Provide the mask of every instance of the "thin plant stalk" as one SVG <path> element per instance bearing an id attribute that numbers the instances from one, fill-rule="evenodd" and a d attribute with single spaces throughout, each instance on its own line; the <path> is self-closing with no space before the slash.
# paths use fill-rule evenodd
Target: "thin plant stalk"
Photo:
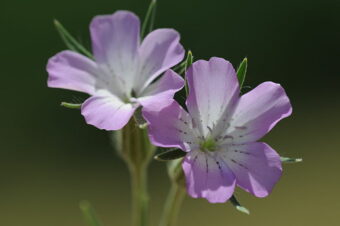
<path id="1" fill-rule="evenodd" d="M 131 179 L 132 202 L 132 225 L 135 226 L 148 226 L 149 204 L 149 197 L 147 187 L 147 167 L 138 170 L 134 169 L 130 169 Z"/>
<path id="2" fill-rule="evenodd" d="M 181 206 L 185 197 L 185 187 L 181 186 L 176 183 L 172 183 L 170 190 L 168 194 L 167 198 L 161 218 L 161 220 L 159 226 L 174 226 L 176 225 Z"/>
<path id="3" fill-rule="evenodd" d="M 150 143 L 148 139 L 146 129 L 140 129 L 133 119 L 121 130 L 116 132 L 115 133 L 115 141 L 114 145 L 116 146 L 118 152 L 125 161 L 129 169 L 131 181 L 132 209 L 132 226 L 148 226 L 149 224 L 148 220 L 149 216 L 149 198 L 147 186 L 147 172 L 150 160 L 153 155 L 155 148 Z"/>

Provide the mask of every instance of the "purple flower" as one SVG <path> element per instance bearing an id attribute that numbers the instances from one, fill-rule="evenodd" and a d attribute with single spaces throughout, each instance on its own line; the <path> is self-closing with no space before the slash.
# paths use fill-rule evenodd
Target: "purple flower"
<path id="1" fill-rule="evenodd" d="M 264 197 L 269 194 L 280 177 L 282 172 L 280 157 L 270 146 L 265 143 L 257 141 L 272 129 L 278 121 L 290 115 L 292 110 L 289 100 L 283 88 L 278 84 L 270 82 L 264 82 L 251 91 L 240 97 L 240 93 L 238 81 L 234 68 L 229 62 L 223 59 L 214 57 L 208 61 L 200 60 L 194 63 L 188 71 L 187 76 L 190 91 L 186 104 L 189 113 L 182 109 L 178 103 L 174 102 L 159 111 L 149 108 L 145 108 L 143 114 L 149 125 L 149 137 L 154 145 L 165 147 L 177 147 L 187 152 L 182 165 L 186 177 L 188 194 L 195 198 L 204 198 L 213 203 L 226 202 L 232 195 L 236 185 L 258 197 Z"/>
<path id="2" fill-rule="evenodd" d="M 87 123 L 106 130 L 117 130 L 126 125 L 136 109 L 140 106 L 167 104 L 172 100 L 174 93 L 182 88 L 184 84 L 183 79 L 171 70 L 167 71 L 160 79 L 152 83 L 158 76 L 181 61 L 184 56 L 184 50 L 179 42 L 180 36 L 174 29 L 158 29 L 152 32 L 140 44 L 140 21 L 135 14 L 125 11 L 119 11 L 111 15 L 97 16 L 91 21 L 90 28 L 94 60 L 72 51 L 62 51 L 48 60 L 47 70 L 49 74 L 48 83 L 49 87 L 61 88 L 83 92 L 92 95 L 82 105 L 81 112 Z"/>

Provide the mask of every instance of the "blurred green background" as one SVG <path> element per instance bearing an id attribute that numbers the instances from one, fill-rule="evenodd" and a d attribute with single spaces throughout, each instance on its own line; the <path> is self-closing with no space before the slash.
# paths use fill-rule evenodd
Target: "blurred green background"
<path id="1" fill-rule="evenodd" d="M 340 2 L 336 0 L 290 0 L 282 1 L 260 0 L 211 0 L 207 1 L 159 0 L 156 27 L 173 27 L 181 33 L 183 46 L 192 50 L 196 58 L 207 59 L 212 56 L 224 57 L 237 66 L 244 56 L 249 58 L 249 69 L 246 84 L 253 87 L 264 81 L 271 80 L 282 84 L 290 97 L 294 108 L 293 116 L 283 121 L 264 139 L 283 156 L 303 157 L 304 163 L 284 166 L 284 175 L 270 196 L 264 199 L 257 199 L 242 191 L 237 191 L 240 201 L 252 211 L 249 217 L 236 211 L 229 203 L 212 205 L 204 200 L 186 199 L 179 221 L 180 226 L 232 225 L 237 226 L 281 226 L 286 225 L 299 226 L 340 225 L 340 149 L 340 140 L 338 128 L 340 124 L 339 79 Z M 1 4 L 0 23 L 1 108 L 0 153 L 0 226 L 80 226 L 85 225 L 78 207 L 79 200 L 91 200 L 105 225 L 129 225 L 129 183 L 127 171 L 124 165 L 113 152 L 107 133 L 86 125 L 78 111 L 59 108 L 59 102 L 84 99 L 84 94 L 46 87 L 47 74 L 45 68 L 48 58 L 65 48 L 54 28 L 52 21 L 56 17 L 77 37 L 89 45 L 88 25 L 92 17 L 99 14 L 109 14 L 119 9 L 127 9 L 135 12 L 143 19 L 149 0 L 61 0 L 57 1 L 35 0 L 3 0 Z M 169 185 L 163 163 L 153 162 L 150 171 L 150 188 L 152 195 L 152 224 L 156 223 Z"/>

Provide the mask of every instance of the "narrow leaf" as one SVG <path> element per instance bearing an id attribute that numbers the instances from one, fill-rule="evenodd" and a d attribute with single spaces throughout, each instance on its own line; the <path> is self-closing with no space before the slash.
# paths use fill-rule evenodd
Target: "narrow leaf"
<path id="1" fill-rule="evenodd" d="M 82 45 L 73 37 L 59 21 L 55 20 L 54 19 L 54 24 L 60 36 L 67 47 L 71 50 L 82 54 L 90 58 L 93 58 L 92 54 Z"/>
<path id="2" fill-rule="evenodd" d="M 165 151 L 155 155 L 154 158 L 155 159 L 159 161 L 166 161 L 178 159 L 184 157 L 186 154 L 187 153 L 179 149 L 171 149 L 166 151 Z"/>
<path id="3" fill-rule="evenodd" d="M 185 69 L 186 60 L 183 60 L 181 63 L 173 67 L 172 70 L 176 71 L 177 73 L 182 74 L 179 72 L 183 72 L 185 70 L 184 67 Z"/>
<path id="4" fill-rule="evenodd" d="M 240 65 L 239 66 L 237 70 L 237 76 L 239 81 L 240 89 L 241 89 L 245 80 L 247 69 L 247 58 L 244 58 Z"/>
<path id="5" fill-rule="evenodd" d="M 239 202 L 234 195 L 229 199 L 231 203 L 237 210 L 241 212 L 249 215 L 250 213 L 250 211 L 239 203 Z"/>
<path id="6" fill-rule="evenodd" d="M 65 107 L 71 109 L 80 109 L 82 104 L 70 103 L 66 102 L 62 102 L 61 105 L 63 107 Z"/>
<path id="7" fill-rule="evenodd" d="M 149 24 L 149 32 L 151 32 L 153 28 L 156 10 L 156 0 L 151 0 L 150 4 L 145 17 L 142 26 L 141 32 L 141 36 L 143 39 L 146 31 L 146 29 Z M 149 21 L 150 19 L 150 23 Z"/>
<path id="8" fill-rule="evenodd" d="M 283 157 L 281 155 L 280 159 L 281 157 L 281 162 L 284 163 L 296 163 L 301 162 L 304 160 L 301 158 L 297 158 Z"/>
<path id="9" fill-rule="evenodd" d="M 155 2 L 154 5 L 151 15 L 151 17 L 149 25 L 149 29 L 148 31 L 149 33 L 152 32 L 154 27 L 156 15 L 157 5 L 157 0 L 152 0 Z"/>
<path id="10" fill-rule="evenodd" d="M 89 226 L 100 226 L 102 225 L 98 219 L 94 210 L 94 209 L 88 201 L 83 201 L 81 202 L 80 203 L 80 208 L 84 216 L 84 218 L 86 222 Z"/>
<path id="11" fill-rule="evenodd" d="M 187 55 L 183 69 L 180 72 L 180 74 L 186 73 L 189 67 L 192 65 L 193 61 L 193 56 L 191 51 L 189 50 L 187 54 Z M 186 74 L 184 75 L 185 77 L 185 89 L 186 95 L 187 97 L 189 92 L 188 88 L 188 84 L 187 81 Z"/>

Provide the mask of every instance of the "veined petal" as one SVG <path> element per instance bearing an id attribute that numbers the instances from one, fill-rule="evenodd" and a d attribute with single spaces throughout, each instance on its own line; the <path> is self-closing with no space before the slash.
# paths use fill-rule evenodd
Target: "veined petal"
<path id="1" fill-rule="evenodd" d="M 163 106 L 158 107 L 155 105 L 152 107 L 147 107 L 143 108 L 143 115 L 145 119 L 148 123 L 148 129 L 149 137 L 152 143 L 157 146 L 164 147 L 174 147 L 182 149 L 183 151 L 187 151 L 191 150 L 192 146 L 191 145 L 197 144 L 196 139 L 193 135 L 193 129 L 191 123 L 191 118 L 185 110 L 175 101 L 167 106 Z"/>
<path id="2" fill-rule="evenodd" d="M 109 66 L 112 76 L 117 77 L 117 80 L 121 82 L 125 89 L 131 89 L 133 85 L 135 75 L 138 69 L 138 49 L 140 41 L 140 22 L 138 17 L 131 12 L 125 11 L 118 11 L 111 15 L 96 16 L 92 21 L 90 25 L 90 29 L 92 41 L 92 45 L 95 59 L 100 64 L 105 64 Z"/>
<path id="3" fill-rule="evenodd" d="M 158 108 L 162 105 L 164 106 L 169 105 L 172 101 L 173 103 L 173 97 L 176 92 L 183 88 L 184 84 L 184 81 L 180 75 L 179 75 L 175 72 L 171 70 L 168 70 L 159 80 L 147 87 L 147 88 L 142 94 L 143 97 L 139 98 L 138 97 L 138 102 L 146 108 L 147 107 L 152 108 Z"/>
<path id="4" fill-rule="evenodd" d="M 194 198 L 203 198 L 207 199 L 210 203 L 222 203 L 227 201 L 232 195 L 234 191 L 236 182 L 234 174 L 232 172 L 224 162 L 220 160 L 220 158 L 212 153 L 205 152 L 199 151 L 190 151 L 186 156 L 183 162 L 182 166 L 186 177 L 187 189 L 190 196 Z"/>
<path id="5" fill-rule="evenodd" d="M 271 193 L 272 189 L 279 179 L 281 177 L 282 171 L 281 161 L 279 156 L 268 144 L 257 142 L 259 143 L 253 143 L 237 145 L 232 145 L 225 147 L 228 149 L 225 151 L 221 151 L 220 155 L 230 168 L 233 172 L 236 177 L 237 185 L 246 191 L 251 193 L 257 197 L 264 197 Z"/>
<path id="6" fill-rule="evenodd" d="M 210 129 L 214 128 L 221 118 L 221 116 L 225 118 L 232 113 L 236 102 L 238 101 L 239 89 L 238 80 L 233 66 L 227 61 L 221 58 L 212 57 L 209 61 L 199 60 L 192 64 L 187 73 L 187 76 L 189 88 L 189 95 L 187 101 L 188 110 L 193 117 L 197 124 L 201 124 L 201 129 L 204 136 L 208 133 Z"/>
<path id="7" fill-rule="evenodd" d="M 156 77 L 168 69 L 177 64 L 184 58 L 184 50 L 182 46 L 179 42 L 180 36 L 178 32 L 172 29 L 157 29 L 152 32 L 146 36 L 141 45 L 139 51 L 140 56 L 141 60 L 141 66 L 139 74 L 137 80 L 135 88 L 137 92 L 141 93 Z"/>
<path id="8" fill-rule="evenodd" d="M 132 116 L 137 107 L 131 104 L 127 104 L 123 102 L 118 98 L 112 95 L 108 94 L 106 95 L 101 95 L 93 96 L 86 100 L 82 105 L 81 112 L 85 119 L 87 123 L 96 127 L 100 129 L 109 130 L 118 130 L 125 126 L 128 122 Z"/>
<path id="9" fill-rule="evenodd" d="M 60 88 L 78 91 L 90 94 L 91 95 L 95 94 L 97 87 L 101 86 L 99 76 L 97 72 L 98 69 L 96 63 L 90 59 L 82 55 L 75 52 L 69 51 L 62 51 L 49 59 L 47 66 L 47 70 L 49 75 L 48 80 L 48 86 L 55 88 Z"/>
<path id="10" fill-rule="evenodd" d="M 251 91 L 243 95 L 241 98 L 230 123 L 230 127 L 226 133 L 233 138 L 231 143 L 247 143 L 256 141 L 261 138 L 267 133 L 282 119 L 289 116 L 292 112 L 292 108 L 289 100 L 283 88 L 278 84 L 270 82 L 264 82 Z"/>

